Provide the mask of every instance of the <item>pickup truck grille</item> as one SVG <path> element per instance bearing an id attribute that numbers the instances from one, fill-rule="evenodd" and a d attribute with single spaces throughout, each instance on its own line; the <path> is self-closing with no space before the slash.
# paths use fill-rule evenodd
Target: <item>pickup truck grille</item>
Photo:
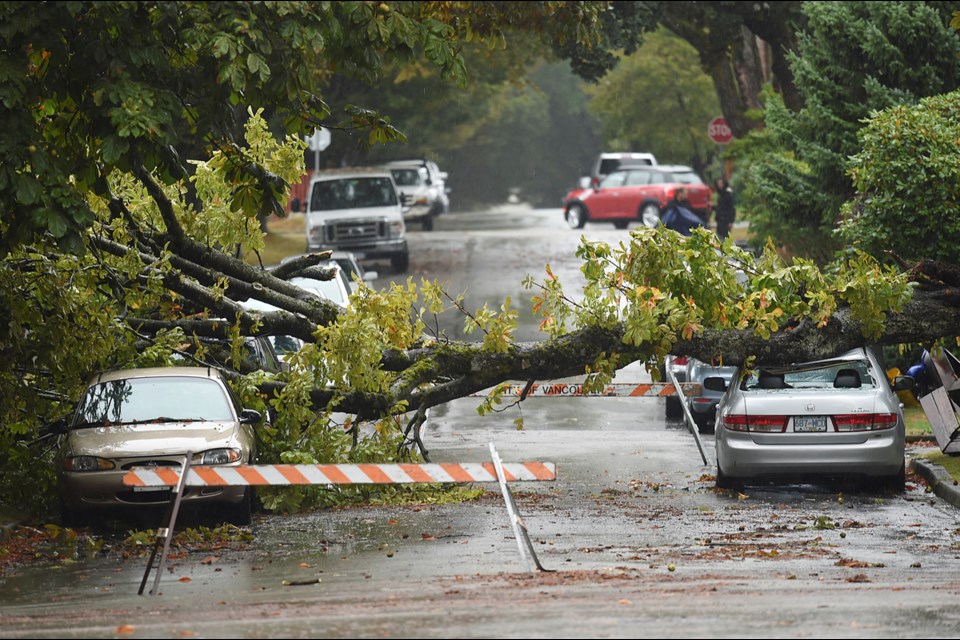
<path id="1" fill-rule="evenodd" d="M 338 222 L 327 227 L 328 242 L 351 243 L 382 239 L 387 237 L 386 224 L 382 221 L 365 221 L 355 220 Z"/>

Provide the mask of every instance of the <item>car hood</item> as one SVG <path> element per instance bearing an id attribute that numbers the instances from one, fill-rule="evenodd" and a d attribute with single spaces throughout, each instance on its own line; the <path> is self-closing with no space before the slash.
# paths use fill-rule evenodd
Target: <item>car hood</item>
<path id="1" fill-rule="evenodd" d="M 313 211 L 309 213 L 307 217 L 308 226 L 312 226 L 317 224 L 334 222 L 344 220 L 367 220 L 378 217 L 389 218 L 399 218 L 401 209 L 399 204 L 387 206 L 360 208 L 340 209 L 325 211 Z"/>
<path id="2" fill-rule="evenodd" d="M 105 458 L 178 455 L 199 452 L 221 447 L 238 446 L 241 433 L 239 424 L 235 422 L 200 422 L 194 423 L 173 422 L 160 424 L 156 423 L 83 428 L 72 430 L 68 436 L 66 449 L 68 455 L 90 455 Z"/>

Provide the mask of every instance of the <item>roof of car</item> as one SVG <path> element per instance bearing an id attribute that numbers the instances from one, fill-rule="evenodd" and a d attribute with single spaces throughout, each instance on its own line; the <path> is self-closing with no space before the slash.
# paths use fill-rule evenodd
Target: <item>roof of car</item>
<path id="1" fill-rule="evenodd" d="M 168 367 L 156 367 L 136 369 L 126 369 L 103 372 L 96 375 L 91 379 L 91 384 L 134 378 L 169 377 L 173 376 L 184 377 L 221 378 L 219 371 L 210 367 L 188 366 L 172 366 Z"/>
<path id="2" fill-rule="evenodd" d="M 329 169 L 324 170 L 315 174 L 312 180 L 324 180 L 355 177 L 392 177 L 392 175 L 386 167 L 348 167 Z"/>

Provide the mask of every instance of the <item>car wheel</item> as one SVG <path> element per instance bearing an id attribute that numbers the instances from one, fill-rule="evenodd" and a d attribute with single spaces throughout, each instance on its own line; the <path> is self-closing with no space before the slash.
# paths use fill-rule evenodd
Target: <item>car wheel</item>
<path id="1" fill-rule="evenodd" d="M 717 469 L 715 485 L 717 488 L 724 489 L 738 489 L 742 487 L 742 483 L 736 479 L 730 477 L 723 473 L 718 464 L 717 465 Z"/>
<path id="2" fill-rule="evenodd" d="M 667 396 L 665 399 L 666 403 L 665 410 L 665 414 L 667 418 L 679 418 L 683 416 L 683 410 L 682 403 L 679 397 L 675 396 Z"/>
<path id="3" fill-rule="evenodd" d="M 239 503 L 226 506 L 225 520 L 229 523 L 238 526 L 246 526 L 250 524 L 252 519 L 253 488 L 248 486 L 244 489 L 243 497 Z"/>
<path id="4" fill-rule="evenodd" d="M 641 208 L 639 215 L 641 222 L 647 227 L 654 228 L 660 224 L 660 207 L 656 204 L 651 202 L 643 205 Z"/>
<path id="5" fill-rule="evenodd" d="M 708 418 L 697 418 L 696 416 L 694 420 L 697 426 L 698 430 L 700 434 L 713 434 L 715 431 L 714 422 Z"/>
<path id="6" fill-rule="evenodd" d="M 425 216 L 422 221 L 422 227 L 424 231 L 432 231 L 434 227 L 433 213 L 432 213 Z"/>
<path id="7" fill-rule="evenodd" d="M 565 217 L 568 224 L 571 229 L 582 229 L 585 224 L 587 216 L 586 212 L 583 206 L 579 204 L 571 204 L 565 212 Z"/>
<path id="8" fill-rule="evenodd" d="M 613 223 L 616 229 L 618 229 L 622 230 L 627 228 L 629 224 L 629 221 L 625 220 L 618 220 Z"/>
<path id="9" fill-rule="evenodd" d="M 881 484 L 881 488 L 884 492 L 895 493 L 902 493 L 905 489 L 905 465 L 901 467 L 899 472 L 891 476 L 884 477 Z"/>
<path id="10" fill-rule="evenodd" d="M 394 256 L 391 259 L 391 264 L 395 271 L 399 273 L 403 273 L 407 271 L 409 267 L 409 254 L 405 253 L 400 255 Z"/>
<path id="11" fill-rule="evenodd" d="M 75 529 L 89 526 L 90 520 L 86 513 L 80 510 L 66 507 L 61 500 L 61 523 L 63 527 Z"/>

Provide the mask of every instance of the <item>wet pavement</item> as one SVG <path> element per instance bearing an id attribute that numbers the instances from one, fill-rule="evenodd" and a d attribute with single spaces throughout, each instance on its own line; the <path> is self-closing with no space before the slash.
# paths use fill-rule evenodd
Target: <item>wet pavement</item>
<path id="1" fill-rule="evenodd" d="M 23 569 L 0 580 L 0 637 L 759 637 L 957 637 L 960 633 L 960 511 L 931 493 L 911 475 L 906 493 L 892 496 L 852 484 L 748 486 L 740 493 L 713 489 L 713 464 L 703 464 L 692 437 L 680 422 L 665 419 L 662 399 L 600 398 L 530 398 L 521 405 L 526 428 L 515 430 L 516 409 L 483 418 L 476 415 L 477 398 L 466 398 L 433 409 L 424 436 L 434 462 L 488 461 L 491 441 L 505 462 L 546 460 L 558 463 L 557 482 L 514 485 L 517 501 L 540 559 L 552 573 L 527 574 L 496 486 L 480 500 L 461 504 L 349 508 L 289 516 L 260 516 L 251 528 L 255 540 L 243 549 L 193 553 L 171 560 L 158 597 L 136 596 L 147 558 L 121 560 L 113 555 Z M 532 263 L 551 253 L 554 270 L 575 278 L 577 265 L 561 257 L 578 235 L 534 211 L 510 230 L 439 231 L 416 239 L 430 250 L 414 252 L 412 264 L 453 275 L 479 301 L 499 283 L 522 280 L 524 245 Z M 618 382 L 643 382 L 650 378 L 634 364 L 620 373 Z M 703 438 L 708 460 L 714 461 L 713 439 Z M 613 229 L 590 230 L 585 231 L 615 237 Z M 444 261 L 461 265 L 443 272 Z"/>

